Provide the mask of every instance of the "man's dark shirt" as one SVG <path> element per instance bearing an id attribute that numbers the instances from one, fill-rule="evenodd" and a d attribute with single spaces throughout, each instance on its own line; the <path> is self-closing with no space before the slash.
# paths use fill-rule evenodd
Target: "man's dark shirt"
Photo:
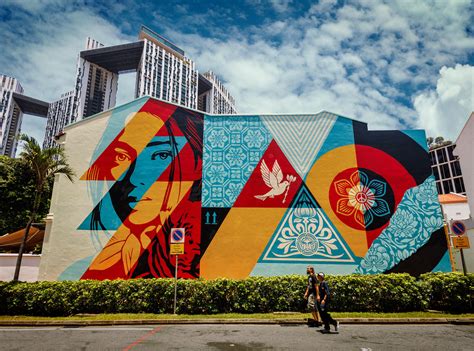
<path id="1" fill-rule="evenodd" d="M 322 281 L 319 285 L 319 293 L 321 302 L 327 295 L 329 297 L 325 300 L 328 302 L 329 302 L 330 296 L 330 290 L 328 285 L 326 281 Z"/>
<path id="2" fill-rule="evenodd" d="M 317 279 L 315 275 L 314 274 L 310 274 L 308 277 L 308 293 L 313 295 L 316 296 L 316 292 L 315 288 L 317 285 Z"/>

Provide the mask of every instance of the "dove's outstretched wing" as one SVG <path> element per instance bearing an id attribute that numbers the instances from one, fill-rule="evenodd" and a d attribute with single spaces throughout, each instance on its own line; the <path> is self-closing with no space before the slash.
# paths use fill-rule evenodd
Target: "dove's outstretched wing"
<path id="1" fill-rule="evenodd" d="M 282 182 L 283 178 L 283 173 L 279 165 L 277 160 L 275 160 L 272 170 L 272 172 L 275 177 L 277 182 L 277 186 Z"/>
<path id="2" fill-rule="evenodd" d="M 272 184 L 270 179 L 271 175 L 270 171 L 266 164 L 264 160 L 263 159 L 260 168 L 260 169 L 262 176 L 262 177 L 265 183 L 268 187 L 273 188 Z"/>

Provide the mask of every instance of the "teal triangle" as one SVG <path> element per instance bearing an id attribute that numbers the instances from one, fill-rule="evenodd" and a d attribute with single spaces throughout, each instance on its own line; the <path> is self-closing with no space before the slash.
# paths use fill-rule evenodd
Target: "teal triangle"
<path id="1" fill-rule="evenodd" d="M 276 231 L 271 238 L 259 260 L 259 263 L 303 263 L 307 262 L 318 263 L 353 263 L 357 260 L 343 238 L 321 208 L 304 183 L 285 214 Z"/>

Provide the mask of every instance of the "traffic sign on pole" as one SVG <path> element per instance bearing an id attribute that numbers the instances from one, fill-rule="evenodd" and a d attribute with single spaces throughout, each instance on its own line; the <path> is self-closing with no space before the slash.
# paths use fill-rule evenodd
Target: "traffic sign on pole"
<path id="1" fill-rule="evenodd" d="M 463 222 L 459 221 L 453 221 L 451 225 L 451 229 L 453 234 L 460 236 L 464 235 L 466 231 L 466 227 Z"/>
<path id="2" fill-rule="evenodd" d="M 185 241 L 185 228 L 172 228 L 171 231 L 170 239 L 170 243 L 184 243 Z"/>
<path id="3" fill-rule="evenodd" d="M 464 236 L 453 236 L 452 238 L 453 246 L 458 249 L 469 249 L 470 247 L 469 239 L 467 236 L 463 235 Z"/>
<path id="4" fill-rule="evenodd" d="M 185 236 L 185 228 L 172 228 L 170 235 L 170 255 L 175 255 L 175 275 L 174 298 L 173 311 L 176 315 L 177 293 L 177 289 L 178 267 L 178 255 L 184 254 Z"/>

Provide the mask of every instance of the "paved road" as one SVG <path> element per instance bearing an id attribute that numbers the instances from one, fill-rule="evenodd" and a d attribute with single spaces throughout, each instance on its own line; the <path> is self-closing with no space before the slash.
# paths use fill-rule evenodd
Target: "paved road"
<path id="1" fill-rule="evenodd" d="M 69 327 L 38 327 L 34 328 L 18 327 L 0 328 L 0 350 L 172 350 L 228 350 L 232 351 L 249 350 L 375 350 L 474 350 L 474 325 L 342 325 L 339 334 L 322 334 L 316 329 L 301 325 L 293 326 L 263 325 L 162 325 L 162 326 Z"/>

